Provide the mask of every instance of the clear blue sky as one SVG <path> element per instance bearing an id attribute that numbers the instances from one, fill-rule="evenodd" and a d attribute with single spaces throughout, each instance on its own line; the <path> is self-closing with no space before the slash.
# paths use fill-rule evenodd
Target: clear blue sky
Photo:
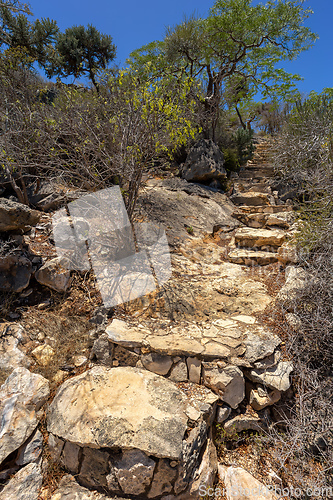
<path id="1" fill-rule="evenodd" d="M 130 52 L 151 41 L 163 38 L 166 26 L 178 24 L 183 18 L 184 14 L 189 15 L 194 12 L 202 16 L 207 15 L 209 9 L 215 1 L 195 0 L 171 0 L 167 1 L 154 0 L 128 0 L 122 2 L 118 0 L 57 0 L 53 1 L 37 0 L 30 0 L 30 6 L 35 18 L 48 17 L 57 21 L 59 27 L 62 31 L 71 26 L 92 24 L 101 32 L 112 36 L 114 42 L 117 47 L 117 58 L 116 62 L 119 66 L 123 65 Z M 319 92 L 325 87 L 333 87 L 333 0 L 307 0 L 304 5 L 313 9 L 314 13 L 308 20 L 307 25 L 320 36 L 313 48 L 301 55 L 299 59 L 283 66 L 287 71 L 299 74 L 304 77 L 304 81 L 298 84 L 299 90 L 306 94 L 313 90 Z"/>

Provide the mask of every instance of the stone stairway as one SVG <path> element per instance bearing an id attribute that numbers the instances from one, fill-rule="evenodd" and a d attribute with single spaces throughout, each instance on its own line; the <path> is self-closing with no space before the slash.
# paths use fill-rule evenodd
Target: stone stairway
<path id="1" fill-rule="evenodd" d="M 173 255 L 173 265 L 176 270 L 169 287 L 179 291 L 178 302 L 188 283 L 194 296 L 193 319 L 174 321 L 163 319 L 124 317 L 116 318 L 98 334 L 91 353 L 92 368 L 81 375 L 71 378 L 61 386 L 50 407 L 48 425 L 51 452 L 57 455 L 67 470 L 75 474 L 81 485 L 91 488 L 101 488 L 109 494 L 127 497 L 189 500 L 200 498 L 200 486 L 213 487 L 217 468 L 216 452 L 211 437 L 211 430 L 214 419 L 223 424 L 226 433 L 249 429 L 258 430 L 265 428 L 268 408 L 279 400 L 283 391 L 289 388 L 289 375 L 292 369 L 291 363 L 281 360 L 280 339 L 257 321 L 254 313 L 264 309 L 271 300 L 263 284 L 249 279 L 242 266 L 264 266 L 278 261 L 292 222 L 292 206 L 281 203 L 269 187 L 269 178 L 273 173 L 269 160 L 269 149 L 266 143 L 260 143 L 254 158 L 236 179 L 231 199 L 235 206 L 232 216 L 238 222 L 225 245 L 230 263 L 212 262 L 212 258 L 221 247 L 200 240 L 184 243 L 183 255 Z M 195 307 L 200 308 L 200 295 L 205 295 L 206 308 L 216 308 L 217 318 L 203 320 L 196 316 Z M 217 294 L 221 299 L 221 305 L 214 301 Z M 251 389 L 246 397 L 245 384 Z"/>

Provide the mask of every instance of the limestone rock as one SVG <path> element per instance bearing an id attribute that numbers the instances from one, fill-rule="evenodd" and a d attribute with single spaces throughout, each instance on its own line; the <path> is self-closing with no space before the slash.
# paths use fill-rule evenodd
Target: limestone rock
<path id="1" fill-rule="evenodd" d="M 135 449 L 133 450 L 128 450 L 123 452 L 121 458 L 113 460 L 113 467 L 122 491 L 126 494 L 131 494 L 136 495 L 143 494 L 151 482 L 156 464 L 154 460 L 150 459 L 146 454 L 139 450 Z"/>
<path id="2" fill-rule="evenodd" d="M 160 459 L 158 462 L 151 486 L 151 487 L 147 495 L 148 498 L 154 498 L 159 496 L 163 494 L 170 493 L 173 488 L 173 484 L 176 478 L 177 474 L 177 468 L 171 466 L 169 461 L 165 459 Z"/>
<path id="3" fill-rule="evenodd" d="M 216 417 L 216 422 L 221 424 L 222 423 L 229 417 L 231 412 L 231 408 L 225 405 L 224 406 L 220 406 L 217 408 Z"/>
<path id="4" fill-rule="evenodd" d="M 205 362 L 203 365 L 203 383 L 219 395 L 221 399 L 233 408 L 236 408 L 240 402 L 245 398 L 245 384 L 242 372 L 238 367 L 230 365 L 220 369 L 215 363 L 209 363 Z"/>
<path id="5" fill-rule="evenodd" d="M 281 303 L 283 303 L 284 307 L 288 310 L 292 308 L 297 298 L 299 292 L 306 286 L 308 279 L 308 274 L 303 268 L 299 267 L 292 266 L 288 266 L 285 273 L 286 279 L 285 285 L 282 287 L 277 295 L 277 300 Z"/>
<path id="6" fill-rule="evenodd" d="M 61 458 L 64 465 L 71 473 L 76 474 L 79 472 L 79 465 L 80 447 L 68 441 L 64 444 L 64 446 L 62 452 Z"/>
<path id="7" fill-rule="evenodd" d="M 189 380 L 194 383 L 199 384 L 200 384 L 201 376 L 201 362 L 199 359 L 195 358 L 188 357 L 187 359 L 188 375 Z"/>
<path id="8" fill-rule="evenodd" d="M 50 433 L 48 437 L 48 447 L 50 454 L 51 458 L 54 462 L 58 462 L 60 459 L 61 454 L 64 446 L 64 441 Z"/>
<path id="9" fill-rule="evenodd" d="M 150 455 L 167 458 L 177 459 L 180 455 L 182 447 L 182 440 L 186 429 L 187 419 L 185 412 L 188 400 L 184 393 L 168 380 L 149 371 L 128 367 L 108 368 L 96 366 L 82 374 L 66 380 L 59 389 L 49 408 L 48 423 L 48 430 L 59 437 L 82 446 L 97 448 L 108 447 L 137 448 Z"/>
<path id="10" fill-rule="evenodd" d="M 227 500 L 277 500 L 277 497 L 273 493 L 269 491 L 267 487 L 256 479 L 249 473 L 240 467 L 226 467 L 219 463 L 218 470 L 220 480 L 224 483 L 226 491 Z"/>
<path id="11" fill-rule="evenodd" d="M 29 500 L 35 500 L 39 497 L 39 493 L 42 485 L 42 481 L 43 477 L 40 465 L 34 463 L 30 463 L 16 473 L 15 475 L 3 489 L 0 493 L 0 500 L 16 500 L 20 499 Z"/>
<path id="12" fill-rule="evenodd" d="M 43 443 L 43 436 L 41 432 L 37 429 L 30 437 L 26 443 L 23 444 L 18 453 L 18 456 L 16 460 L 16 464 L 21 466 L 26 465 L 33 462 L 37 462 L 42 453 Z"/>
<path id="13" fill-rule="evenodd" d="M 152 352 L 153 353 L 148 353 L 141 356 L 141 361 L 144 367 L 148 370 L 160 375 L 167 375 L 172 365 L 172 360 L 170 356 L 160 354 Z"/>
<path id="14" fill-rule="evenodd" d="M 260 383 L 272 389 L 275 389 L 279 391 L 286 391 L 290 386 L 289 374 L 293 371 L 293 366 L 292 362 L 286 361 L 281 361 L 275 366 L 264 369 L 254 369 L 249 372 L 248 376 L 252 381 Z"/>
<path id="15" fill-rule="evenodd" d="M 22 325 L 3 324 L 0 333 L 0 369 L 7 370 L 14 369 L 20 366 L 26 367 L 26 368 L 30 366 L 30 361 L 26 354 L 19 349 L 19 345 L 24 343 L 24 331 Z"/>
<path id="16" fill-rule="evenodd" d="M 285 232 L 281 230 L 255 229 L 249 228 L 238 228 L 235 233 L 235 241 L 236 245 L 243 247 L 249 247 L 251 248 L 256 247 L 280 247 L 283 243 L 285 239 Z"/>
<path id="17" fill-rule="evenodd" d="M 272 263 L 277 262 L 278 258 L 277 254 L 275 252 L 255 251 L 240 249 L 236 249 L 228 254 L 228 259 L 232 262 L 238 264 L 242 264 L 251 266 L 256 265 L 267 265 Z"/>
<path id="18" fill-rule="evenodd" d="M 0 291 L 5 292 L 20 292 L 26 288 L 29 284 L 32 271 L 32 264 L 30 260 L 23 255 L 11 255 L 0 256 Z"/>
<path id="19" fill-rule="evenodd" d="M 14 370 L 1 387 L 0 392 L 0 419 L 2 423 L 0 438 L 0 463 L 11 453 L 25 443 L 37 426 L 37 420 L 36 413 L 46 401 L 49 395 L 49 384 L 47 380 L 40 375 L 31 373 L 25 368 L 21 367 Z"/>
<path id="20" fill-rule="evenodd" d="M 236 416 L 229 420 L 224 423 L 224 429 L 228 434 L 232 434 L 241 432 L 245 430 L 255 430 L 257 431 L 261 429 L 260 420 L 259 415 L 246 413 L 242 414 Z"/>
<path id="21" fill-rule="evenodd" d="M 238 193 L 231 196 L 230 199 L 234 204 L 238 205 L 255 206 L 270 205 L 271 197 L 269 194 L 265 193 L 254 192 L 248 191 L 249 192 Z"/>
<path id="22" fill-rule="evenodd" d="M 35 277 L 37 281 L 41 284 L 46 286 L 58 292 L 63 292 L 67 291 L 70 285 L 71 281 L 70 274 L 70 270 L 64 267 L 65 263 L 62 258 L 57 257 L 47 262 L 35 273 Z"/>
<path id="23" fill-rule="evenodd" d="M 275 349 L 281 344 L 281 339 L 275 335 L 268 331 L 262 328 L 259 328 L 254 332 L 249 331 L 246 336 L 244 343 L 246 348 L 245 357 L 251 364 L 259 360 L 267 357 L 274 353 Z"/>
<path id="24" fill-rule="evenodd" d="M 21 230 L 25 231 L 29 229 L 39 221 L 41 214 L 40 212 L 31 209 L 27 206 L 23 204 L 3 198 L 0 198 L 0 232 L 9 231 L 14 231 Z"/>
<path id="25" fill-rule="evenodd" d="M 294 220 L 294 214 L 291 212 L 284 212 L 280 213 L 271 214 L 267 217 L 266 222 L 266 226 L 275 226 L 280 227 L 284 229 L 288 229 Z"/>
<path id="26" fill-rule="evenodd" d="M 171 334 L 164 336 L 152 336 L 147 339 L 151 348 L 156 351 L 161 353 L 165 353 L 174 356 L 179 356 L 186 355 L 193 356 L 201 354 L 204 350 L 204 346 L 197 340 L 192 338 L 188 338 L 185 336 L 182 337 L 176 334 Z"/>
<path id="27" fill-rule="evenodd" d="M 122 500 L 119 498 L 107 496 L 102 494 L 95 491 L 91 491 L 78 484 L 75 480 L 71 475 L 65 475 L 61 480 L 56 491 L 52 494 L 51 500 L 118 500 Z"/>
<path id="28" fill-rule="evenodd" d="M 182 170 L 182 177 L 188 181 L 201 182 L 206 182 L 215 179 L 220 180 L 226 178 L 227 174 L 223 166 L 224 162 L 223 154 L 217 145 L 211 139 L 201 139 L 198 143 L 194 145 L 187 156 L 185 163 Z"/>
<path id="29" fill-rule="evenodd" d="M 296 264 L 300 261 L 299 260 L 295 246 L 294 247 L 290 241 L 283 243 L 283 245 L 279 248 L 277 252 L 278 256 L 278 260 L 284 265 L 289 264 Z"/>
<path id="30" fill-rule="evenodd" d="M 188 498 L 190 500 L 195 500 L 201 497 L 202 485 L 205 485 L 205 489 L 213 488 L 218 469 L 218 462 L 216 449 L 214 443 L 210 437 L 207 441 L 206 447 L 203 455 L 195 478 L 192 480 L 188 489 L 180 498 L 184 500 Z"/>
<path id="31" fill-rule="evenodd" d="M 281 391 L 275 390 L 269 392 L 263 389 L 259 388 L 257 390 L 253 389 L 251 391 L 249 400 L 250 404 L 254 410 L 258 411 L 263 409 L 268 406 L 272 405 L 279 401 L 281 397 Z"/>
<path id="32" fill-rule="evenodd" d="M 52 360 L 55 354 L 54 349 L 53 351 L 52 347 L 47 344 L 42 344 L 34 349 L 31 353 L 34 358 L 35 358 L 39 365 L 43 366 L 47 366 Z"/>
<path id="33" fill-rule="evenodd" d="M 136 328 L 130 328 L 123 320 L 114 319 L 110 325 L 106 329 L 106 333 L 108 337 L 109 341 L 120 345 L 126 347 L 141 347 L 144 340 L 148 332 L 142 329 Z"/>
<path id="34" fill-rule="evenodd" d="M 170 374 L 169 379 L 175 382 L 183 382 L 188 380 L 188 375 L 186 361 L 182 360 L 175 364 L 174 364 L 171 370 Z"/>
<path id="35" fill-rule="evenodd" d="M 89 448 L 84 448 L 82 454 L 82 464 L 80 470 L 79 479 L 82 484 L 87 487 L 98 488 L 107 488 L 107 477 L 109 466 L 109 454 L 106 452 L 101 450 Z M 73 466 L 75 466 L 75 462 L 73 462 Z M 77 469 L 79 466 L 77 462 Z"/>

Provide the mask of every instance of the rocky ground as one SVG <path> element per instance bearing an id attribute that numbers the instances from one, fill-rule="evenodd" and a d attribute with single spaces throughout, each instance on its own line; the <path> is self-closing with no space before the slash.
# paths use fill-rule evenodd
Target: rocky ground
<path id="1" fill-rule="evenodd" d="M 297 328 L 297 318 L 290 312 L 282 317 L 276 305 L 280 301 L 287 312 L 295 292 L 304 280 L 292 243 L 296 227 L 290 200 L 281 200 L 271 186 L 273 172 L 269 160 L 269 144 L 263 140 L 257 147 L 255 159 L 233 177 L 233 190 L 229 197 L 216 189 L 177 178 L 148 180 L 140 195 L 136 217 L 139 222 L 150 220 L 165 225 L 171 252 L 172 276 L 161 288 L 134 301 L 106 311 L 93 274 L 87 271 L 75 272 L 65 267 L 55 251 L 52 227 L 52 209 L 62 205 L 63 198 L 53 196 L 47 212 L 23 208 L 13 201 L 0 198 L 0 229 L 1 233 L 0 278 L 2 321 L 0 325 L 0 371 L 1 379 L 0 416 L 0 499 L 80 499 L 129 498 L 184 499 L 213 498 L 211 488 L 221 489 L 215 498 L 242 499 L 232 492 L 236 488 L 255 488 L 265 485 L 282 485 L 269 450 L 259 450 L 248 437 L 250 433 L 265 435 L 292 398 L 291 379 L 294 366 L 284 350 L 285 324 Z M 273 494 L 265 492 L 248 498 L 276 498 Z"/>

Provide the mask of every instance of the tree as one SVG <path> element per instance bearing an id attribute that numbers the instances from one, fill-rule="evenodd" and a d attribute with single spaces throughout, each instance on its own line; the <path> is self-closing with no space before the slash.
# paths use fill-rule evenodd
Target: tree
<path id="1" fill-rule="evenodd" d="M 116 52 L 116 48 L 112 41 L 112 37 L 101 33 L 93 26 L 89 24 L 87 28 L 81 25 L 66 29 L 64 33 L 59 33 L 55 46 L 55 52 L 47 71 L 49 77 L 56 75 L 66 77 L 72 75 L 76 78 L 87 73 L 98 92 L 98 86 L 95 76 L 97 70 L 106 68 L 109 62 L 115 58 Z"/>
<path id="2" fill-rule="evenodd" d="M 0 46 L 11 49 L 23 49 L 32 61 L 37 61 L 41 67 L 45 68 L 53 43 L 58 32 L 58 28 L 56 22 L 47 18 L 38 19 L 33 23 L 28 20 L 27 15 L 31 15 L 31 12 L 26 4 L 22 4 L 14 0 L 12 2 L 8 1 L 0 1 Z"/>
<path id="3" fill-rule="evenodd" d="M 272 0 L 264 4 L 252 5 L 252 0 L 217 0 L 206 19 L 185 19 L 183 23 L 167 30 L 164 40 L 149 45 L 132 54 L 131 66 L 139 66 L 153 59 L 157 71 L 155 78 L 170 72 L 179 75 L 187 74 L 200 80 L 203 91 L 202 102 L 207 114 L 206 133 L 214 138 L 224 89 L 230 79 L 236 76 L 255 91 L 260 91 L 265 96 L 276 97 L 280 95 L 287 96 L 294 90 L 294 81 L 301 78 L 297 75 L 292 75 L 276 65 L 282 61 L 295 59 L 299 54 L 312 46 L 317 36 L 304 26 L 304 22 L 313 11 L 303 8 L 304 0 Z"/>

